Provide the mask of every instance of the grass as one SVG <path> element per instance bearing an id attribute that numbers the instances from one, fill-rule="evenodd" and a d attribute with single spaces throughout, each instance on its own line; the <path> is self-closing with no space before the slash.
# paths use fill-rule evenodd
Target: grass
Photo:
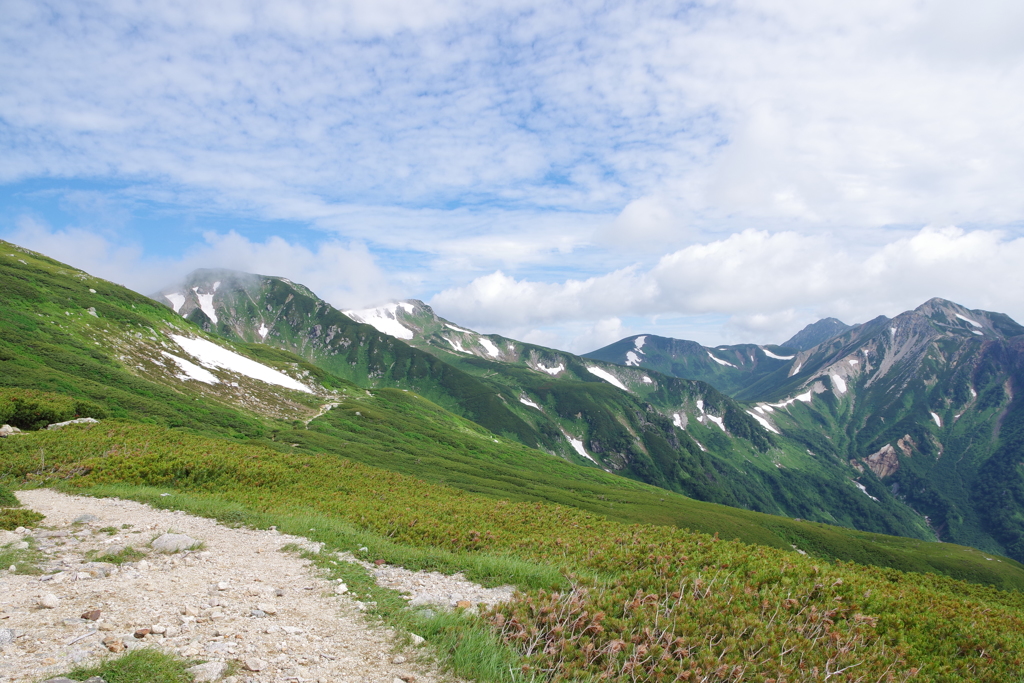
<path id="1" fill-rule="evenodd" d="M 121 550 L 115 553 L 97 554 L 94 550 L 89 558 L 96 561 L 119 565 L 129 562 L 136 562 L 146 557 L 146 554 L 130 546 L 126 546 Z"/>
<path id="2" fill-rule="evenodd" d="M 25 575 L 37 575 L 41 573 L 38 565 L 42 558 L 42 554 L 36 549 L 34 539 L 27 538 L 23 541 L 28 543 L 28 548 L 19 549 L 15 547 L 19 542 L 13 542 L 0 547 L 0 571 L 6 571 L 12 566 L 16 567 L 14 574 Z"/>
<path id="3" fill-rule="evenodd" d="M 73 680 L 84 681 L 91 677 L 100 676 L 107 683 L 192 683 L 192 677 L 186 670 L 199 662 L 186 660 L 159 650 L 146 648 L 132 651 L 115 658 L 108 658 L 99 664 L 91 667 L 77 667 L 63 675 Z"/>
<path id="4" fill-rule="evenodd" d="M 14 530 L 20 527 L 34 527 L 45 518 L 45 516 L 32 510 L 15 508 L 2 508 L 0 511 L 0 529 L 7 530 Z"/>

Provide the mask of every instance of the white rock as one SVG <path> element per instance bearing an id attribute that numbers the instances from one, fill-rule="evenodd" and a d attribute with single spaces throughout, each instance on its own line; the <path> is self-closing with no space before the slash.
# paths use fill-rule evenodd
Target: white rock
<path id="1" fill-rule="evenodd" d="M 425 642 L 424 638 L 415 634 L 410 634 L 411 639 L 414 646 L 419 646 Z"/>
<path id="2" fill-rule="evenodd" d="M 243 668 L 248 671 L 256 672 L 261 671 L 267 667 L 267 663 L 263 660 L 255 657 L 246 658 L 243 663 Z"/>
<path id="3" fill-rule="evenodd" d="M 260 610 L 269 615 L 275 615 L 277 612 L 277 607 L 272 603 L 257 603 L 256 609 Z"/>
<path id="4" fill-rule="evenodd" d="M 227 664 L 224 662 L 213 661 L 195 666 L 185 670 L 193 676 L 194 683 L 200 683 L 217 681 L 227 671 Z"/>
<path id="5" fill-rule="evenodd" d="M 348 592 L 348 586 L 344 583 L 339 583 L 335 590 L 338 595 L 342 595 Z"/>
<path id="6" fill-rule="evenodd" d="M 154 551 L 165 553 L 175 553 L 190 549 L 197 545 L 200 542 L 184 534 L 174 534 L 166 533 L 154 540 L 151 545 Z"/>
<path id="7" fill-rule="evenodd" d="M 229 589 L 230 585 L 226 582 L 221 581 L 223 582 L 218 582 L 216 585 L 216 589 L 219 591 L 224 591 Z"/>
<path id="8" fill-rule="evenodd" d="M 42 607 L 48 609 L 55 609 L 59 604 L 59 600 L 54 594 L 50 593 L 45 595 L 40 598 L 38 604 Z"/>

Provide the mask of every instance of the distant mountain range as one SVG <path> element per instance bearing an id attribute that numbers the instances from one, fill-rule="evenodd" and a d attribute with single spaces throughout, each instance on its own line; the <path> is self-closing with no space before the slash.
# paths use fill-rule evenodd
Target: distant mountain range
<path id="1" fill-rule="evenodd" d="M 872 473 L 891 493 L 924 516 L 939 538 L 1024 556 L 1024 485 L 1020 472 L 1024 451 L 1019 435 L 1024 423 L 1024 407 L 1021 403 L 1024 328 L 1004 314 L 969 309 L 949 301 L 935 299 L 891 319 L 883 316 L 860 325 L 848 326 L 832 318 L 813 323 L 782 346 L 742 345 L 708 348 L 695 343 L 646 335 L 632 336 L 584 356 L 635 367 L 657 369 L 675 376 L 704 380 L 746 404 L 766 429 L 799 443 L 819 457 L 846 461 L 855 474 Z"/>

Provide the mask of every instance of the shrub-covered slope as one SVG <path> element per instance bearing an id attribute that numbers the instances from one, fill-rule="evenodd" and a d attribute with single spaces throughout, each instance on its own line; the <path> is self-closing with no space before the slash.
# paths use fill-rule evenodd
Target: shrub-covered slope
<path id="1" fill-rule="evenodd" d="M 119 487 L 117 495 L 140 495 L 157 504 L 203 510 L 230 520 L 297 529 L 338 549 L 354 551 L 366 542 L 375 556 L 394 561 L 410 557 L 420 566 L 484 570 L 489 581 L 517 581 L 525 592 L 484 618 L 522 658 L 522 680 L 670 680 L 1015 681 L 1024 657 L 1024 603 L 1019 592 L 1004 592 L 940 577 L 829 562 L 762 546 L 753 546 L 665 526 L 623 525 L 583 511 L 553 504 L 497 500 L 330 456 L 300 454 L 116 421 L 0 441 L 4 473 L 40 483 L 60 482 L 73 488 L 118 485 L 161 487 L 152 493 Z M 993 578 L 1002 572 L 1009 585 L 1020 585 L 1020 565 L 994 557 L 987 568 Z M 41 448 L 51 455 L 50 466 L 41 471 L 36 454 Z M 353 535 L 353 527 L 372 532 Z"/>

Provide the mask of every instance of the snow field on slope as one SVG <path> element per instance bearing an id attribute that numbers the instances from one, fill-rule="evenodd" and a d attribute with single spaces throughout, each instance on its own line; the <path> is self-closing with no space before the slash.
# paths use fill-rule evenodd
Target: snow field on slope
<path id="1" fill-rule="evenodd" d="M 596 464 L 598 464 L 596 460 L 585 451 L 582 440 L 577 439 L 567 436 L 567 437 L 571 444 L 578 454 L 588 459 Z"/>
<path id="2" fill-rule="evenodd" d="M 767 430 L 778 435 L 780 433 L 764 418 L 760 416 L 754 412 L 748 410 L 747 412 L 763 427 Z"/>
<path id="3" fill-rule="evenodd" d="M 213 303 L 214 293 L 204 294 L 199 293 L 198 287 L 194 287 L 193 290 L 197 295 L 201 309 L 214 324 L 218 324 L 218 318 Z M 219 287 L 220 281 L 214 284 L 214 292 Z"/>
<path id="4" fill-rule="evenodd" d="M 371 325 L 379 331 L 390 336 L 402 339 L 413 339 L 414 335 L 413 331 L 400 324 L 397 319 L 396 313 L 399 306 L 411 314 L 415 310 L 412 305 L 399 302 L 369 309 L 342 311 L 345 315 L 359 322 Z"/>
<path id="5" fill-rule="evenodd" d="M 537 369 L 546 373 L 550 375 L 554 376 L 561 372 L 565 369 L 564 365 L 562 364 L 549 368 L 540 363 L 537 363 Z"/>
<path id="6" fill-rule="evenodd" d="M 735 368 L 736 366 L 726 361 L 720 359 L 716 357 L 708 350 L 707 354 L 712 360 L 721 365 Z"/>
<path id="7" fill-rule="evenodd" d="M 766 356 L 774 359 L 781 360 L 790 360 L 796 357 L 795 355 L 787 356 L 781 356 L 773 353 L 767 349 L 763 348 L 762 349 Z"/>
<path id="8" fill-rule="evenodd" d="M 600 368 L 587 366 L 589 372 L 615 386 L 625 391 L 628 391 L 627 387 L 613 375 L 605 370 Z"/>
<path id="9" fill-rule="evenodd" d="M 192 379 L 209 384 L 215 384 L 220 383 L 219 379 L 207 370 L 189 361 L 172 354 L 165 351 L 161 351 L 162 355 L 174 361 L 183 373 L 176 376 L 181 380 Z"/>
<path id="10" fill-rule="evenodd" d="M 500 356 L 500 352 L 496 345 L 490 340 L 482 337 L 480 337 L 478 341 L 484 348 L 488 355 L 496 358 Z"/>
<path id="11" fill-rule="evenodd" d="M 172 293 L 164 295 L 170 302 L 175 313 L 179 313 L 184 304 L 186 299 L 184 295 L 180 293 Z"/>
<path id="12" fill-rule="evenodd" d="M 186 337 L 178 335 L 170 335 L 170 338 L 189 354 L 198 360 L 203 366 L 225 369 L 269 384 L 313 394 L 312 390 L 288 375 L 252 360 L 204 339 Z"/>

